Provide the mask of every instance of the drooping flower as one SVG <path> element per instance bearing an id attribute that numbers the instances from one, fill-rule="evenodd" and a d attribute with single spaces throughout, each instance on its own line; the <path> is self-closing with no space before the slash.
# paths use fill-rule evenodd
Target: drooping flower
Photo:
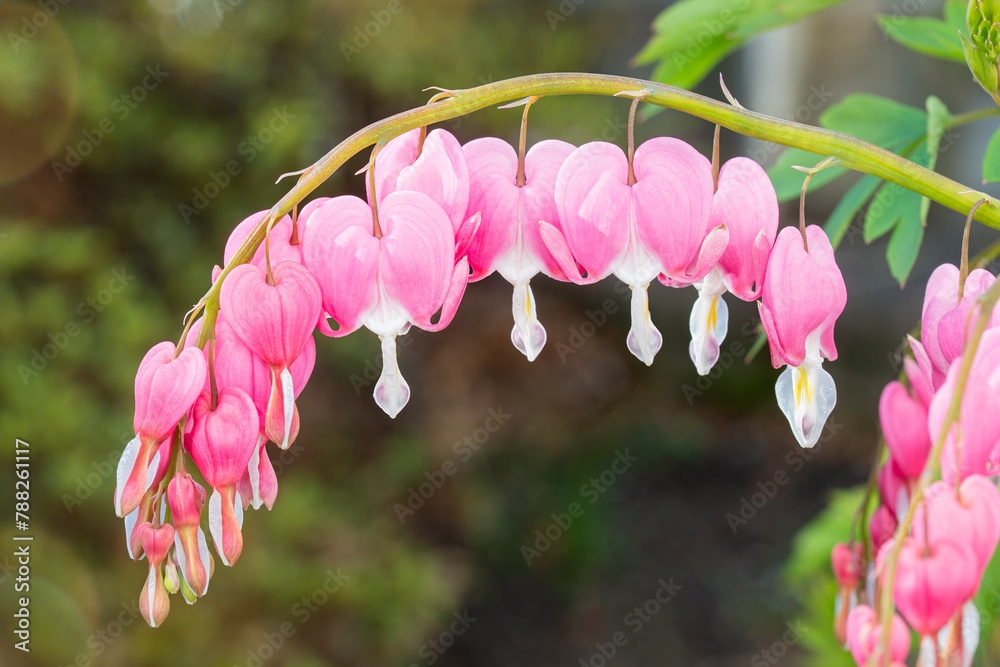
<path id="1" fill-rule="evenodd" d="M 246 392 L 252 399 L 256 407 L 261 427 L 257 450 L 253 455 L 247 469 L 237 486 L 245 508 L 252 505 L 256 510 L 265 504 L 271 510 L 277 494 L 277 480 L 266 447 L 268 437 L 265 428 L 268 409 L 272 394 L 272 374 L 267 364 L 239 339 L 227 321 L 224 311 L 220 311 L 216 324 L 214 351 L 214 370 L 218 389 L 237 387 Z M 307 384 L 315 365 L 316 347 L 313 337 L 309 336 L 300 354 L 289 366 L 293 387 L 293 395 L 296 400 Z M 290 443 L 296 439 L 299 429 L 298 406 L 293 411 L 289 436 Z M 198 325 L 192 328 L 192 336 Z"/>
<path id="2" fill-rule="evenodd" d="M 975 558 L 978 581 L 988 565 L 1000 540 L 1000 491 L 989 479 L 980 475 L 963 478 L 957 494 L 954 487 L 942 481 L 936 482 L 927 489 L 924 502 L 917 507 L 913 522 L 913 535 L 916 542 L 933 544 L 942 539 L 949 540 L 967 545 Z"/>
<path id="3" fill-rule="evenodd" d="M 474 140 L 463 146 L 469 172 L 471 189 L 467 216 L 481 214 L 480 226 L 467 252 L 472 274 L 470 280 L 479 280 L 496 271 L 514 286 L 512 343 L 532 362 L 546 342 L 546 331 L 537 320 L 535 301 L 529 281 L 539 272 L 561 280 L 564 274 L 541 239 L 538 223 L 542 219 L 556 227 L 560 227 L 553 194 L 558 170 L 574 147 L 566 142 L 552 140 L 542 141 L 531 148 L 523 158 L 523 175 L 519 170 L 519 156 L 508 143 L 496 138 L 489 137 Z"/>
<path id="4" fill-rule="evenodd" d="M 220 296 L 221 307 L 226 313 L 227 320 L 235 333 L 270 368 L 272 376 L 271 392 L 264 427 L 267 436 L 284 450 L 290 445 L 295 409 L 294 381 L 289 368 L 302 352 L 320 315 L 322 298 L 316 281 L 307 269 L 296 262 L 286 261 L 273 266 L 269 273 L 251 265 L 236 266 L 223 284 Z"/>
<path id="5" fill-rule="evenodd" d="M 134 425 L 136 436 L 124 449 L 117 468 L 114 502 L 118 517 L 125 517 L 138 507 L 143 495 L 152 484 L 155 471 L 162 461 L 157 450 L 161 443 L 169 438 L 175 427 L 188 411 L 202 389 L 207 372 L 204 356 L 198 350 L 185 350 L 175 357 L 176 348 L 172 342 L 162 342 L 150 349 L 141 362 L 135 380 L 135 405 Z"/>
<path id="6" fill-rule="evenodd" d="M 272 267 L 284 261 L 292 261 L 301 265 L 303 221 L 301 215 L 297 222 L 294 236 L 291 216 L 286 215 L 272 226 L 267 247 L 262 240 L 249 263 L 266 272 L 266 259 L 269 254 Z M 224 250 L 224 263 L 228 265 L 241 247 L 269 212 L 267 209 L 253 214 L 237 225 L 230 234 Z"/>
<path id="7" fill-rule="evenodd" d="M 912 397 L 902 383 L 895 381 L 888 384 L 883 391 L 880 399 L 879 413 L 882 430 L 887 445 L 899 469 L 907 478 L 916 479 L 921 475 L 932 446 L 927 426 L 927 407 L 920 401 Z"/>
<path id="8" fill-rule="evenodd" d="M 996 474 L 991 458 L 1000 439 L 1000 397 L 974 364 L 969 373 L 962 396 L 959 419 L 949 428 L 940 460 L 942 479 L 952 484 L 958 475 L 963 479 L 971 475 L 987 475 Z M 960 370 L 961 360 L 957 359 L 952 364 L 943 383 L 933 398 L 928 414 L 928 427 L 930 440 L 935 441 L 942 435 Z"/>
<path id="9" fill-rule="evenodd" d="M 883 664 L 878 649 L 883 627 L 878 623 L 874 609 L 867 605 L 858 605 L 850 614 L 847 624 L 848 641 L 851 653 L 858 667 L 866 667 L 873 655 L 875 660 L 869 664 Z M 910 648 L 910 633 L 904 621 L 898 614 L 894 614 L 891 622 L 890 641 L 890 656 L 893 666 L 904 663 Z"/>
<path id="10" fill-rule="evenodd" d="M 744 301 L 754 301 L 760 296 L 770 253 L 777 234 L 779 211 L 776 193 L 767 173 L 754 160 L 738 157 L 725 162 L 719 173 L 718 186 L 713 198 L 709 227 L 715 229 L 723 226 L 730 232 L 728 245 L 714 268 L 701 280 L 694 284 L 699 293 L 690 317 L 691 342 L 689 353 L 700 375 L 707 375 L 719 358 L 720 348 L 728 330 L 728 308 L 722 296 L 728 291 Z"/>
<path id="11" fill-rule="evenodd" d="M 391 417 L 395 417 L 409 399 L 410 389 L 398 370 L 395 337 L 405 334 L 411 325 L 430 331 L 442 330 L 453 319 L 468 280 L 468 260 L 464 257 L 456 264 L 454 236 L 447 215 L 437 203 L 421 192 L 401 191 L 386 196 L 378 206 L 377 228 L 372 209 L 361 199 L 351 196 L 338 196 L 314 210 L 306 227 L 305 264 L 320 283 L 323 298 L 322 309 L 340 326 L 335 332 L 324 317 L 318 324 L 319 331 L 329 336 L 344 336 L 364 326 L 380 337 L 382 350 L 382 370 L 374 392 L 376 403 Z M 441 314 L 436 324 L 430 321 L 439 310 Z"/>
<path id="12" fill-rule="evenodd" d="M 836 402 L 836 388 L 832 377 L 822 367 L 822 359 L 836 360 L 837 352 L 834 340 L 834 324 L 846 305 L 846 288 L 829 240 L 821 228 L 811 225 L 805 229 L 808 246 L 806 250 L 799 228 L 787 227 L 779 233 L 771 254 L 759 307 L 763 327 L 768 336 L 773 366 L 789 365 L 777 380 L 776 391 L 779 406 L 791 425 L 793 433 L 801 446 L 810 447 L 815 445 Z"/>
<path id="13" fill-rule="evenodd" d="M 467 216 L 470 188 L 469 172 L 461 145 L 453 135 L 445 130 L 436 129 L 429 132 L 418 128 L 394 138 L 377 154 L 374 167 L 374 181 L 379 207 L 387 196 L 398 191 L 411 191 L 425 194 L 442 208 L 451 224 L 456 244 L 456 259 L 462 257 L 480 222 L 476 212 Z M 372 201 L 371 182 L 368 180 L 368 201 Z"/>
<path id="14" fill-rule="evenodd" d="M 207 482 L 213 489 L 209 502 L 209 526 L 216 550 L 225 565 L 230 566 L 238 559 L 242 549 L 242 528 L 243 505 L 236 488 L 257 446 L 260 427 L 256 409 L 251 398 L 240 388 L 228 387 L 221 390 L 214 405 L 211 392 L 202 392 L 192 411 L 192 425 L 186 439 L 186 448 Z"/>
<path id="15" fill-rule="evenodd" d="M 975 300 L 997 279 L 987 271 L 980 269 L 973 270 L 968 275 L 963 288 L 963 297 L 959 298 L 960 269 L 950 264 L 941 264 L 932 274 L 927 283 L 922 311 L 921 334 L 920 343 L 932 366 L 932 381 L 934 389 L 940 387 L 952 362 L 960 355 L 972 323 L 971 316 Z M 1000 324 L 1000 310 L 995 310 L 990 323 L 991 327 Z"/>
<path id="16" fill-rule="evenodd" d="M 574 150 L 561 166 L 556 180 L 555 200 L 562 229 L 543 222 L 541 228 L 542 239 L 568 279 L 579 284 L 591 283 L 613 274 L 632 288 L 632 327 L 626 340 L 630 351 L 649 366 L 662 344 L 662 335 L 651 322 L 648 310 L 648 284 L 661 275 L 677 283 L 691 284 L 704 278 L 725 250 L 730 235 L 725 226 L 710 228 L 713 188 L 711 163 L 691 146 L 678 139 L 660 137 L 644 142 L 635 152 L 633 161 L 617 146 L 604 142 L 591 142 Z"/>
<path id="17" fill-rule="evenodd" d="M 933 635 L 943 628 L 974 592 L 978 582 L 976 560 L 971 550 L 963 543 L 948 539 L 933 540 L 929 543 L 908 537 L 900 551 L 894 587 L 894 600 L 897 607 L 916 632 L 922 635 Z"/>
<path id="18" fill-rule="evenodd" d="M 176 530 L 174 541 L 177 564 L 186 584 L 197 597 L 202 597 L 207 592 L 214 565 L 200 521 L 201 514 L 206 498 L 205 490 L 184 471 L 174 476 L 167 488 L 167 493 L 172 522 Z"/>
<path id="19" fill-rule="evenodd" d="M 834 615 L 834 630 L 838 640 L 842 644 L 847 644 L 847 622 L 849 615 L 857 603 L 857 594 L 856 590 L 862 578 L 863 546 L 860 542 L 849 545 L 842 543 L 837 543 L 831 553 L 832 567 L 838 586 Z"/>
<path id="20" fill-rule="evenodd" d="M 174 540 L 175 531 L 172 525 L 164 524 L 154 528 L 150 522 L 144 522 L 137 527 L 136 532 L 149 562 L 149 569 L 146 581 L 140 594 L 139 605 L 143 617 L 152 628 L 160 627 L 169 613 L 170 607 L 169 595 L 164 585 L 161 567 Z"/>

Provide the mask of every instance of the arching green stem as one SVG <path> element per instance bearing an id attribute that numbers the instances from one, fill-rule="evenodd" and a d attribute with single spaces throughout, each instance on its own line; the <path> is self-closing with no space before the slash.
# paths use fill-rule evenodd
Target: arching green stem
<path id="1" fill-rule="evenodd" d="M 391 116 L 354 133 L 311 166 L 291 190 L 272 207 L 269 219 L 276 220 L 288 213 L 354 155 L 381 140 L 386 141 L 409 130 L 462 116 L 478 110 L 526 97 L 586 94 L 612 96 L 628 91 L 649 91 L 642 101 L 693 115 L 742 135 L 813 152 L 820 158 L 835 157 L 840 166 L 873 175 L 906 188 L 966 215 L 983 194 L 879 147 L 846 134 L 767 116 L 668 85 L 627 77 L 582 73 L 549 73 L 518 77 L 463 90 L 448 91 L 447 98 Z M 199 304 L 205 306 L 209 314 L 217 310 L 221 284 L 232 268 L 250 260 L 264 236 L 265 227 L 262 223 L 249 237 Z M 976 214 L 976 220 L 1000 230 L 1000 209 L 984 206 Z M 206 333 L 204 328 L 198 342 L 204 345 Z"/>

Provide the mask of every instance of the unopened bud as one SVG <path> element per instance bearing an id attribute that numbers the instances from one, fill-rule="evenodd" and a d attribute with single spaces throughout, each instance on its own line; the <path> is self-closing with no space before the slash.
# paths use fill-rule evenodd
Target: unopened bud
<path id="1" fill-rule="evenodd" d="M 172 594 L 176 594 L 180 588 L 180 579 L 177 567 L 172 556 L 168 556 L 164 569 L 164 584 L 168 593 Z"/>
<path id="2" fill-rule="evenodd" d="M 1000 59 L 1000 0 L 969 0 L 967 12 L 968 38 L 961 34 L 965 58 L 970 69 L 981 86 L 1000 104 L 1000 86 L 998 86 L 998 59 Z"/>

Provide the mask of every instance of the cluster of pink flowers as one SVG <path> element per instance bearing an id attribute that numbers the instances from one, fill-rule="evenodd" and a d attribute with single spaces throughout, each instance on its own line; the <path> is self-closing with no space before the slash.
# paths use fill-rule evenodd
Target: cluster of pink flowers
<path id="1" fill-rule="evenodd" d="M 942 479 L 929 485 L 914 515 L 912 529 L 901 546 L 892 595 L 900 614 L 892 618 L 892 663 L 901 664 L 909 651 L 910 635 L 907 625 L 923 638 L 920 664 L 970 664 L 978 643 L 979 615 L 972 600 L 1000 539 L 1000 493 L 991 478 L 1000 472 L 1000 319 L 993 315 L 976 351 L 964 390 L 958 419 L 948 431 L 939 461 Z M 873 559 L 864 578 L 862 544 L 836 545 L 833 554 L 834 571 L 840 587 L 836 628 L 841 641 L 846 641 L 859 666 L 864 665 L 877 648 L 880 621 L 873 608 L 887 577 L 887 562 L 899 523 L 903 521 L 934 445 L 943 433 L 969 333 L 978 314 L 977 299 L 997 280 L 985 270 L 974 270 L 963 280 L 959 269 L 947 263 L 934 270 L 925 293 L 920 341 L 908 338 L 914 356 L 903 361 L 908 387 L 898 380 L 888 384 L 881 395 L 879 415 L 888 455 L 878 472 L 879 505 L 869 522 Z M 866 585 L 860 593 L 870 604 L 858 604 L 858 588 L 864 579 Z M 944 663 L 937 663 L 938 655 L 950 657 Z"/>
<path id="2" fill-rule="evenodd" d="M 846 301 L 846 290 L 827 237 L 818 227 L 778 229 L 778 207 L 773 187 L 761 167 L 744 157 L 730 160 L 716 173 L 711 162 L 682 140 L 654 138 L 628 154 L 615 145 L 599 141 L 578 147 L 550 139 L 525 152 L 493 137 L 462 144 L 441 129 L 409 131 L 384 146 L 370 167 L 368 201 L 350 195 L 313 200 L 296 217 L 278 220 L 250 262 L 234 268 L 222 281 L 218 314 L 209 326 L 205 350 L 193 345 L 203 321 L 190 332 L 182 350 L 160 342 L 145 357 L 136 376 L 135 437 L 120 459 L 115 512 L 125 519 L 130 555 L 149 557 L 149 573 L 141 608 L 150 625 L 160 625 L 169 610 L 168 592 L 182 591 L 190 603 L 206 592 L 214 564 L 199 518 L 207 501 L 209 534 L 224 565 L 233 565 L 241 554 L 243 510 L 273 505 L 278 487 L 265 442 L 287 448 L 299 432 L 295 399 L 308 380 L 316 357 L 312 329 L 336 338 L 365 327 L 381 338 L 382 370 L 373 394 L 377 403 L 392 418 L 406 405 L 411 392 L 396 363 L 396 339 L 413 327 L 439 331 L 451 322 L 468 283 L 498 272 L 514 286 L 512 344 L 532 361 L 547 342 L 529 283 L 537 274 L 585 285 L 614 274 L 632 288 L 632 326 L 627 338 L 628 350 L 649 365 L 663 342 L 649 315 L 647 289 L 655 280 L 672 287 L 694 286 L 699 293 L 690 319 L 690 354 L 699 372 L 706 375 L 717 361 L 729 318 L 723 293 L 748 301 L 757 300 L 776 368 L 789 365 L 776 384 L 778 401 L 802 446 L 813 446 L 836 400 L 835 388 L 821 361 L 836 359 L 832 328 Z M 259 212 L 237 226 L 225 247 L 228 264 L 267 212 Z M 186 472 L 177 445 L 187 452 L 211 489 L 211 496 Z"/>

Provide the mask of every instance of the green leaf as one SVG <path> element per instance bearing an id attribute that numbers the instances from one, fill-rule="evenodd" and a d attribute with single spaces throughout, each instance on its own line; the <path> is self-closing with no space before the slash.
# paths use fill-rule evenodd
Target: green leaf
<path id="1" fill-rule="evenodd" d="M 660 61 L 652 76 L 655 80 L 691 88 L 698 83 L 728 54 L 761 32 L 788 24 L 831 6 L 844 3 L 849 0 L 680 0 L 670 5 L 653 20 L 654 35 L 632 62 L 638 66 Z"/>
<path id="2" fill-rule="evenodd" d="M 922 241 L 924 233 L 924 225 L 919 217 L 915 215 L 906 215 L 900 221 L 893 232 L 887 250 L 887 259 L 892 276 L 900 283 L 901 287 L 905 286 L 906 281 L 915 263 Z"/>
<path id="3" fill-rule="evenodd" d="M 778 158 L 773 166 L 767 171 L 775 188 L 779 201 L 787 201 L 800 197 L 806 174 L 791 167 L 800 166 L 812 168 L 828 156 L 822 156 L 798 149 L 787 149 Z M 810 182 L 808 191 L 812 192 L 845 174 L 847 170 L 841 167 L 830 167 L 817 173 Z"/>
<path id="4" fill-rule="evenodd" d="M 867 174 L 851 187 L 845 194 L 824 225 L 824 229 L 831 241 L 832 246 L 836 249 L 839 245 L 858 212 L 867 200 L 871 197 L 882 182 L 879 178 Z"/>
<path id="5" fill-rule="evenodd" d="M 993 135 L 987 146 L 983 162 L 983 177 L 984 183 L 1000 181 L 1000 128 Z"/>
<path id="6" fill-rule="evenodd" d="M 928 132 L 929 115 L 925 111 L 878 96 L 866 94 L 853 94 L 828 109 L 820 118 L 820 123 L 823 127 L 852 135 L 898 153 L 908 150 Z M 780 201 L 788 201 L 799 196 L 806 175 L 789 168 L 793 165 L 812 167 L 826 156 L 820 156 L 798 149 L 787 149 L 778 158 L 776 162 L 768 171 L 774 185 Z M 818 173 L 810 183 L 810 192 L 831 182 L 846 172 L 844 168 L 831 168 Z"/>
<path id="7" fill-rule="evenodd" d="M 687 89 L 693 87 L 705 77 L 713 67 L 731 51 L 739 47 L 742 44 L 723 39 L 719 39 L 696 51 L 697 57 L 692 57 L 683 51 L 676 51 L 671 55 L 663 58 L 653 72 L 652 78 L 659 82 Z"/>
<path id="8" fill-rule="evenodd" d="M 867 210 L 864 223 L 864 239 L 866 243 L 870 243 L 884 235 L 893 229 L 899 221 L 909 217 L 919 221 L 921 196 L 893 183 L 885 183 L 877 192 Z"/>
<path id="9" fill-rule="evenodd" d="M 967 36 L 968 30 L 966 17 L 968 4 L 966 0 L 946 0 L 944 8 L 944 19 L 947 24 Z"/>
<path id="10" fill-rule="evenodd" d="M 879 15 L 877 18 L 880 26 L 888 37 L 912 50 L 935 57 L 956 62 L 964 63 L 965 59 L 959 31 L 953 26 L 941 20 L 925 17 L 912 17 L 885 15 Z"/>
<path id="11" fill-rule="evenodd" d="M 906 149 L 927 132 L 927 113 L 923 110 L 903 104 L 881 96 L 866 94 L 853 94 L 846 97 L 839 103 L 829 108 L 820 118 L 820 124 L 824 127 L 849 134 L 896 152 Z"/>

